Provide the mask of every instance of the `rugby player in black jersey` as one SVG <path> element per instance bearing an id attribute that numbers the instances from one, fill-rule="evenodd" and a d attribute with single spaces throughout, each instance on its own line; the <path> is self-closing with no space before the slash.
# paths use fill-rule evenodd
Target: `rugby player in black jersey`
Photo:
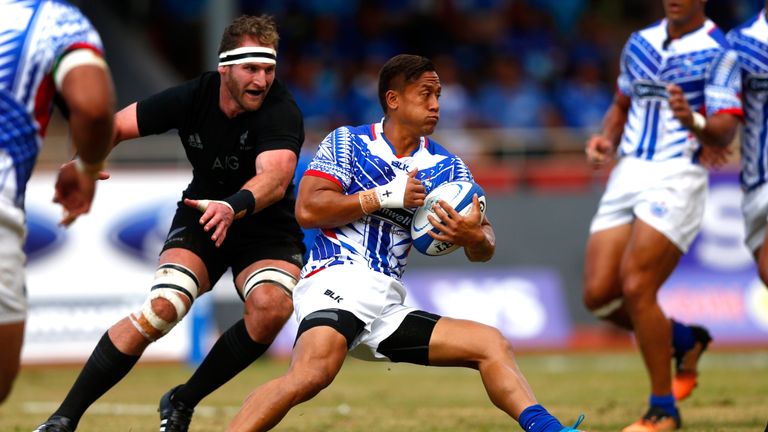
<path id="1" fill-rule="evenodd" d="M 73 431 L 87 408 L 127 374 L 149 344 L 165 335 L 183 318 L 197 297 L 210 290 L 227 269 L 231 268 L 237 290 L 244 303 L 244 318 L 223 333 L 189 381 L 168 391 L 160 400 L 161 431 L 187 431 L 196 404 L 253 362 L 264 353 L 292 312 L 291 291 L 298 277 L 304 254 L 301 231 L 294 217 L 294 197 L 292 180 L 304 134 L 302 114 L 284 84 L 275 79 L 278 36 L 275 23 L 270 16 L 241 16 L 226 27 L 220 44 L 218 71 L 207 72 L 193 80 L 130 105 L 115 115 L 116 142 L 176 129 L 194 173 L 180 201 L 160 257 L 152 288 L 143 307 L 113 325 L 102 337 L 62 404 L 38 431 Z"/>

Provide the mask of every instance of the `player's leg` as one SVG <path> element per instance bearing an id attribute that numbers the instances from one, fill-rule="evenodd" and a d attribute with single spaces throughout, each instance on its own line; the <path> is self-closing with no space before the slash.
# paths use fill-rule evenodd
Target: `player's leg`
<path id="1" fill-rule="evenodd" d="M 0 403 L 4 402 L 9 395 L 16 377 L 20 368 L 20 358 L 23 339 L 25 322 L 23 321 L 0 323 L 0 340 L 3 344 L 3 348 L 0 352 Z"/>
<path id="2" fill-rule="evenodd" d="M 60 407 L 39 430 L 44 432 L 46 425 L 66 423 L 73 430 L 88 407 L 127 375 L 148 345 L 170 331 L 186 314 L 195 298 L 210 289 L 207 267 L 198 256 L 189 250 L 177 248 L 164 250 L 160 257 L 160 262 L 150 294 L 141 309 L 116 323 L 101 338 Z"/>
<path id="3" fill-rule="evenodd" d="M 651 386 L 650 409 L 646 417 L 656 417 L 655 425 L 660 428 L 676 428 L 673 423 L 679 423 L 679 416 L 671 389 L 671 361 L 672 327 L 657 301 L 657 292 L 675 268 L 682 254 L 681 249 L 663 234 L 639 218 L 634 225 L 632 234 L 622 263 L 621 276 L 625 305 L 633 323 L 636 339 L 649 375 Z M 625 430 L 641 429 L 644 419 Z"/>
<path id="4" fill-rule="evenodd" d="M 612 323 L 624 329 L 631 330 L 632 325 L 623 303 L 620 274 L 620 268 L 621 260 L 629 240 L 632 228 L 632 224 L 623 224 L 591 233 L 588 239 L 585 256 L 583 299 L 585 306 L 598 318 Z"/>
<path id="5" fill-rule="evenodd" d="M 429 366 L 460 366 L 473 368 L 478 370 L 486 390 L 492 402 L 500 409 L 519 422 L 526 431 L 534 432 L 572 430 L 565 427 L 542 406 L 537 401 L 527 381 L 516 363 L 511 344 L 497 329 L 480 323 L 443 317 L 437 320 L 429 338 Z M 404 324 L 414 327 L 414 323 L 409 325 L 405 319 Z"/>
<path id="6" fill-rule="evenodd" d="M 27 310 L 27 302 L 24 281 L 24 269 L 26 258 L 22 248 L 23 240 L 23 228 L 12 223 L 4 217 L 0 219 L 0 340 L 2 344 L 0 351 L 0 404 L 8 397 L 20 368 L 20 360 Z M 18 220 L 19 225 L 23 224 L 21 215 Z"/>
<path id="7" fill-rule="evenodd" d="M 205 397 L 227 382 L 247 367 L 266 351 L 293 311 L 292 301 L 290 296 L 298 278 L 300 270 L 297 264 L 280 260 L 261 260 L 248 266 L 235 276 L 235 284 L 245 301 L 245 311 L 244 318 L 233 325 L 221 335 L 190 379 L 185 383 L 170 390 L 160 402 L 161 424 L 172 430 L 186 430 L 195 406 Z"/>
<path id="8" fill-rule="evenodd" d="M 340 309 L 324 309 L 309 314 L 300 324 L 289 370 L 282 376 L 263 384 L 251 393 L 244 402 L 240 410 L 230 424 L 227 430 L 234 432 L 247 432 L 268 430 L 277 425 L 292 407 L 312 398 L 331 383 L 343 364 L 349 346 L 363 328 L 363 323 L 351 313 Z"/>

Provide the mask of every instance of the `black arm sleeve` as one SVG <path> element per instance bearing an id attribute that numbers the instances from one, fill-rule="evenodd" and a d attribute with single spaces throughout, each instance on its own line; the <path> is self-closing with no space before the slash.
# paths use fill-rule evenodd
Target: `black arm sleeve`
<path id="1" fill-rule="evenodd" d="M 182 124 L 186 111 L 193 103 L 194 93 L 197 86 L 197 80 L 193 80 L 180 85 L 167 89 L 149 97 L 137 103 L 137 122 L 140 136 L 164 133 L 172 129 L 179 129 Z"/>

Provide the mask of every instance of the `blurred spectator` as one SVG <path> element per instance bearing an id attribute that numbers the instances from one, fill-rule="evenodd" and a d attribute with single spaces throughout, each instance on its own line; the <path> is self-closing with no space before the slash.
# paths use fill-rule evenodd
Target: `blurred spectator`
<path id="1" fill-rule="evenodd" d="M 571 76 L 560 82 L 555 91 L 555 98 L 563 117 L 565 125 L 569 127 L 595 129 L 601 125 L 603 116 L 612 101 L 613 95 L 611 88 L 602 77 L 602 70 L 604 69 L 597 58 L 585 56 L 575 60 L 574 72 Z"/>

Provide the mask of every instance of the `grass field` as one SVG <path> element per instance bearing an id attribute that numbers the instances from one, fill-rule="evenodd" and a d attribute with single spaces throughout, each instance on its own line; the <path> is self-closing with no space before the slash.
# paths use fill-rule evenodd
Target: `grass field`
<path id="1" fill-rule="evenodd" d="M 295 408 L 275 430 L 308 432 L 331 431 L 358 432 L 386 431 L 512 431 L 521 430 L 512 420 L 491 405 L 475 371 L 451 368 L 429 368 L 402 364 L 368 363 L 349 359 L 334 383 L 313 400 Z M 641 415 L 645 409 L 648 388 L 639 355 L 631 352 L 560 354 L 520 354 L 518 359 L 540 402 L 563 421 L 572 422 L 581 412 L 587 416 L 584 425 L 590 431 L 616 431 Z M 768 350 L 759 352 L 708 352 L 702 361 L 700 385 L 691 398 L 680 405 L 686 431 L 763 431 L 768 420 Z M 140 364 L 130 375 L 91 408 L 81 422 L 79 432 L 158 431 L 157 401 L 166 390 L 189 377 L 190 369 L 179 365 Z M 11 397 L 0 409 L 0 431 L 30 431 L 56 408 L 79 371 L 79 367 L 35 367 L 22 370 Z M 201 403 L 190 428 L 193 432 L 224 430 L 244 398 L 252 388 L 285 370 L 286 362 L 262 359 Z"/>

